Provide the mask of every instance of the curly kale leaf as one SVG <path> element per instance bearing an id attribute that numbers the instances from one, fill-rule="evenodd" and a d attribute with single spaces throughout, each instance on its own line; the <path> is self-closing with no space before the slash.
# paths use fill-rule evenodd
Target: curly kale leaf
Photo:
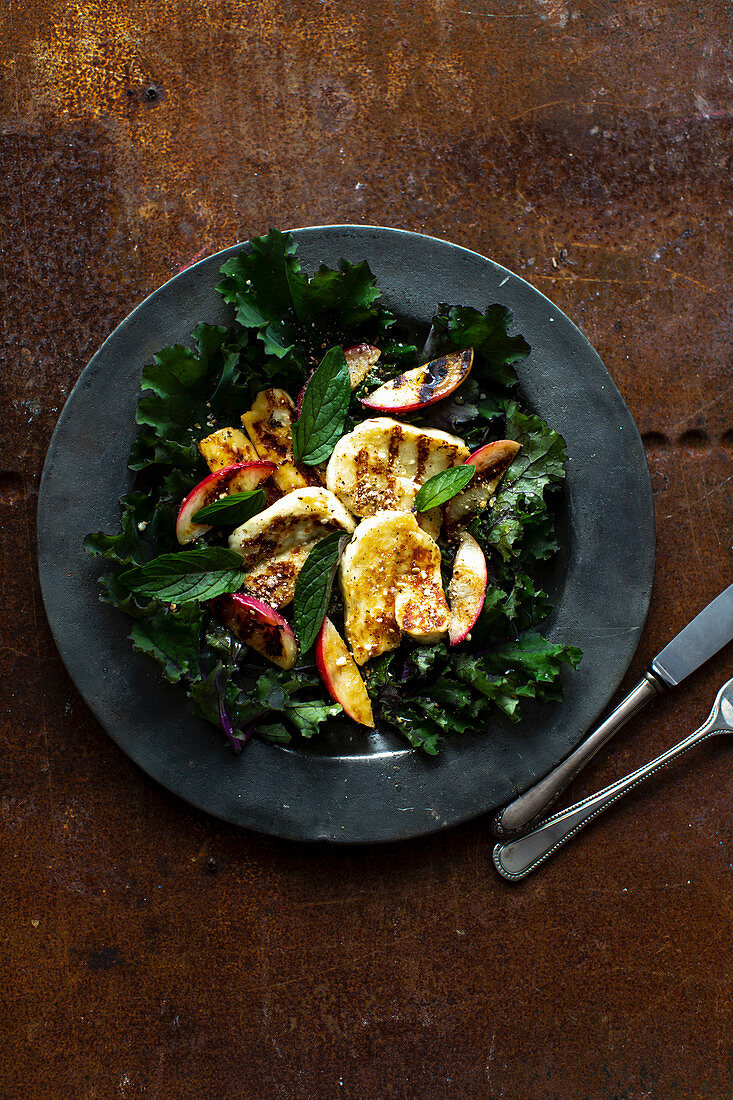
<path id="1" fill-rule="evenodd" d="M 531 348 L 521 335 L 510 335 L 508 329 L 512 319 L 512 311 L 499 304 L 489 305 L 483 314 L 473 307 L 441 305 L 433 318 L 433 346 L 440 343 L 443 350 L 454 348 L 462 349 L 473 347 L 475 355 L 472 373 L 482 386 L 513 387 L 518 380 L 513 365 L 522 361 L 529 355 Z"/>
<path id="2" fill-rule="evenodd" d="M 513 557 L 544 559 L 556 549 L 554 526 L 549 518 L 545 492 L 559 484 L 564 477 L 566 456 L 564 440 L 539 417 L 521 410 L 516 402 L 510 401 L 505 404 L 506 436 L 520 443 L 521 448 L 502 480 L 493 506 L 475 519 L 469 529 L 486 545 L 494 547 L 505 561 Z M 522 546 L 526 526 L 528 537 L 526 544 Z"/>
<path id="3" fill-rule="evenodd" d="M 302 271 L 293 236 L 271 229 L 267 236 L 253 239 L 250 251 L 242 250 L 220 268 L 224 278 L 217 288 L 226 302 L 234 306 L 236 320 L 245 329 L 253 329 L 263 344 L 265 352 L 279 359 L 284 358 L 293 350 L 296 336 L 295 321 L 301 314 L 307 291 L 307 275 Z"/>
<path id="4" fill-rule="evenodd" d="M 418 354 L 418 347 L 414 344 L 393 340 L 382 347 L 379 365 L 389 369 L 382 381 L 385 381 L 399 373 L 419 367 Z"/>
<path id="5" fill-rule="evenodd" d="M 141 389 L 148 392 L 140 400 L 136 417 L 138 424 L 151 426 L 160 440 L 166 440 L 171 426 L 181 428 L 192 427 L 217 383 L 216 375 L 220 376 L 226 365 L 224 346 L 228 333 L 226 328 L 201 324 L 194 329 L 195 351 L 181 344 L 163 347 L 143 369 Z"/>
<path id="6" fill-rule="evenodd" d="M 455 660 L 454 667 L 457 676 L 482 694 L 491 699 L 514 721 L 520 718 L 519 703 L 521 698 L 532 698 L 541 701 L 559 700 L 562 696 L 559 674 L 564 663 L 577 667 L 582 655 L 579 649 L 550 642 L 534 631 L 528 631 L 516 640 L 497 647 L 480 656 L 462 655 Z"/>
<path id="7" fill-rule="evenodd" d="M 118 564 L 128 564 L 142 565 L 153 555 L 148 542 L 143 535 L 154 514 L 154 500 L 146 493 L 132 492 L 123 497 L 121 503 L 122 509 L 120 523 L 120 532 L 113 534 L 98 532 L 87 535 L 84 540 L 84 547 L 90 555 L 104 557 Z"/>
<path id="8" fill-rule="evenodd" d="M 308 739 L 316 735 L 322 723 L 331 717 L 343 713 L 341 706 L 309 697 L 320 690 L 320 679 L 316 670 L 309 667 L 288 671 L 271 668 L 265 670 L 249 661 L 246 654 L 242 654 L 238 662 L 220 661 L 208 675 L 191 684 L 189 691 L 196 714 L 220 728 L 224 728 L 222 708 L 233 731 L 232 738 L 242 746 L 255 733 L 270 741 L 283 744 L 291 740 L 293 729 Z"/>
<path id="9" fill-rule="evenodd" d="M 345 332 L 365 325 L 370 322 L 378 322 L 383 330 L 392 325 L 392 315 L 378 304 L 382 294 L 376 284 L 376 280 L 366 261 L 354 263 L 341 259 L 337 271 L 321 265 L 308 282 L 302 319 L 307 321 L 318 317 L 330 316 L 338 328 Z"/>
<path id="10" fill-rule="evenodd" d="M 271 230 L 266 236 L 253 239 L 250 250 L 243 250 L 224 264 L 221 270 L 224 277 L 217 288 L 226 302 L 234 306 L 236 322 L 247 330 L 251 330 L 262 344 L 266 354 L 282 361 L 281 367 L 285 374 L 296 366 L 302 369 L 320 347 L 321 340 L 328 333 L 330 343 L 346 341 L 358 342 L 359 330 L 386 331 L 395 319 L 380 303 L 381 292 L 367 263 L 341 260 L 337 270 L 322 265 L 310 278 L 302 268 L 292 235 Z"/>
<path id="11" fill-rule="evenodd" d="M 228 422 L 245 407 L 254 385 L 265 379 L 255 373 L 248 376 L 246 384 L 242 381 L 241 358 L 246 348 L 246 336 L 219 326 L 199 324 L 193 332 L 194 349 L 179 345 L 166 346 L 144 367 L 141 385 L 143 391 L 135 417 L 141 428 L 131 450 L 129 468 L 142 477 L 142 484 L 159 499 L 181 499 L 200 478 L 201 462 L 197 447 L 198 441 L 220 424 Z"/>
<path id="12" fill-rule="evenodd" d="M 343 709 L 339 704 L 325 703 L 321 700 L 299 699 L 298 694 L 306 688 L 320 688 L 320 679 L 317 672 L 315 668 L 288 671 L 270 670 L 260 676 L 255 689 L 256 698 L 266 706 L 269 711 L 281 712 L 283 719 L 295 726 L 302 736 L 309 738 L 318 733 L 319 726 L 330 717 L 343 714 Z"/>
<path id="13" fill-rule="evenodd" d="M 178 607 L 174 612 L 168 605 L 160 604 L 148 615 L 136 620 L 129 635 L 135 649 L 153 657 L 160 665 L 166 679 L 170 682 L 177 682 L 183 678 L 197 678 L 200 674 L 200 646 L 202 611 L 198 604 L 189 603 Z"/>

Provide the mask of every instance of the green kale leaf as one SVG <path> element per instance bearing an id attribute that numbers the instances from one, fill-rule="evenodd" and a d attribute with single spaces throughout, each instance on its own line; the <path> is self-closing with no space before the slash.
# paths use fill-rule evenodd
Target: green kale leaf
<path id="1" fill-rule="evenodd" d="M 530 522 L 533 540 L 532 555 L 546 557 L 557 546 L 549 530 L 545 491 L 559 484 L 564 476 L 564 465 L 566 458 L 564 440 L 538 416 L 521 411 L 515 401 L 509 401 L 505 407 L 507 437 L 518 441 L 522 448 L 513 461 L 499 487 L 493 507 L 480 515 L 472 526 L 482 542 L 494 547 L 505 561 L 519 555 L 525 523 Z"/>
<path id="2" fill-rule="evenodd" d="M 183 678 L 197 678 L 200 674 L 200 662 L 202 611 L 200 606 L 189 602 L 173 611 L 166 604 L 157 604 L 149 615 L 136 620 L 130 633 L 134 649 L 144 653 L 158 661 L 168 682 L 177 682 Z"/>
<path id="3" fill-rule="evenodd" d="M 483 315 L 473 307 L 441 305 L 433 318 L 433 331 L 445 346 L 462 349 L 473 347 L 475 355 L 472 373 L 482 386 L 512 387 L 518 382 L 513 365 L 524 360 L 530 353 L 530 346 L 521 335 L 509 335 L 508 328 L 512 320 L 512 314 L 510 310 L 498 304 L 489 305 Z"/>
<path id="4" fill-rule="evenodd" d="M 122 509 L 119 532 L 111 535 L 100 532 L 89 534 L 84 540 L 84 547 L 90 555 L 104 557 L 118 564 L 127 564 L 143 565 L 152 555 L 151 548 L 143 533 L 152 519 L 155 501 L 148 494 L 137 492 L 131 492 L 121 499 Z"/>

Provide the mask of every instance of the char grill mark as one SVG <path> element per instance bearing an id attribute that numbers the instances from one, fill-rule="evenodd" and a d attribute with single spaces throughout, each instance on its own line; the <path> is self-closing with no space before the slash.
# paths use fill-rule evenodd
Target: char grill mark
<path id="1" fill-rule="evenodd" d="M 420 395 L 419 399 L 421 403 L 425 403 L 431 400 L 434 394 L 436 389 L 446 377 L 448 373 L 448 368 L 445 356 L 433 361 L 428 365 L 427 376 L 425 381 L 420 388 Z"/>

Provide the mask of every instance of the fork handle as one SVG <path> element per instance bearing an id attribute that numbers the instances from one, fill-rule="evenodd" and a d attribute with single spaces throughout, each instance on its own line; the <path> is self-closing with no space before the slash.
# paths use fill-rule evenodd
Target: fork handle
<path id="1" fill-rule="evenodd" d="M 515 881 L 523 879 L 595 818 L 599 816 L 631 790 L 699 743 L 721 731 L 712 716 L 699 729 L 652 761 L 593 795 L 544 820 L 532 831 L 517 839 L 497 844 L 493 851 L 493 860 L 498 873 L 508 880 Z"/>
<path id="2" fill-rule="evenodd" d="M 586 737 L 577 748 L 548 774 L 517 798 L 498 811 L 492 820 L 491 829 L 496 837 L 504 839 L 527 828 L 554 802 L 599 749 L 627 722 L 662 691 L 665 685 L 648 671 L 644 677 L 601 724 Z"/>

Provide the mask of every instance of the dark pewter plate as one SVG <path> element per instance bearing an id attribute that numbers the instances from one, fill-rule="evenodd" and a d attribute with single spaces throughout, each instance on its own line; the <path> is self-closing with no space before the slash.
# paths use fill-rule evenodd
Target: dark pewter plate
<path id="1" fill-rule="evenodd" d="M 532 345 L 532 354 L 520 367 L 522 397 L 565 437 L 570 458 L 560 515 L 562 552 L 550 584 L 557 605 L 549 624 L 549 637 L 581 646 L 585 654 L 579 671 L 564 674 L 564 702 L 526 710 L 523 722 L 513 726 L 498 716 L 486 729 L 448 739 L 437 760 L 406 747 L 391 731 L 364 732 L 349 722 L 335 722 L 323 741 L 291 750 L 254 741 L 239 758 L 228 752 L 220 733 L 192 715 L 186 695 L 161 680 L 153 663 L 130 649 L 128 619 L 99 602 L 96 580 L 104 565 L 85 554 L 82 543 L 86 532 L 114 529 L 119 519 L 119 497 L 130 488 L 126 460 L 135 432 L 134 416 L 142 367 L 162 345 L 188 341 L 196 322 L 226 323 L 229 314 L 215 291 L 220 265 L 242 246 L 225 250 L 182 272 L 150 296 L 112 333 L 85 369 L 63 410 L 46 458 L 38 510 L 39 569 L 47 615 L 62 658 L 83 698 L 111 737 L 147 774 L 191 804 L 238 825 L 287 838 L 352 843 L 392 841 L 433 833 L 497 808 L 544 774 L 571 750 L 612 697 L 635 651 L 648 609 L 654 566 L 654 531 L 651 487 L 640 438 L 628 409 L 594 349 L 564 314 L 537 290 L 506 269 L 473 252 L 427 236 L 380 227 L 327 225 L 294 232 L 305 266 L 367 259 L 377 277 L 389 308 L 411 321 L 427 325 L 438 301 L 456 302 L 481 308 L 498 301 L 514 310 L 514 326 Z"/>

